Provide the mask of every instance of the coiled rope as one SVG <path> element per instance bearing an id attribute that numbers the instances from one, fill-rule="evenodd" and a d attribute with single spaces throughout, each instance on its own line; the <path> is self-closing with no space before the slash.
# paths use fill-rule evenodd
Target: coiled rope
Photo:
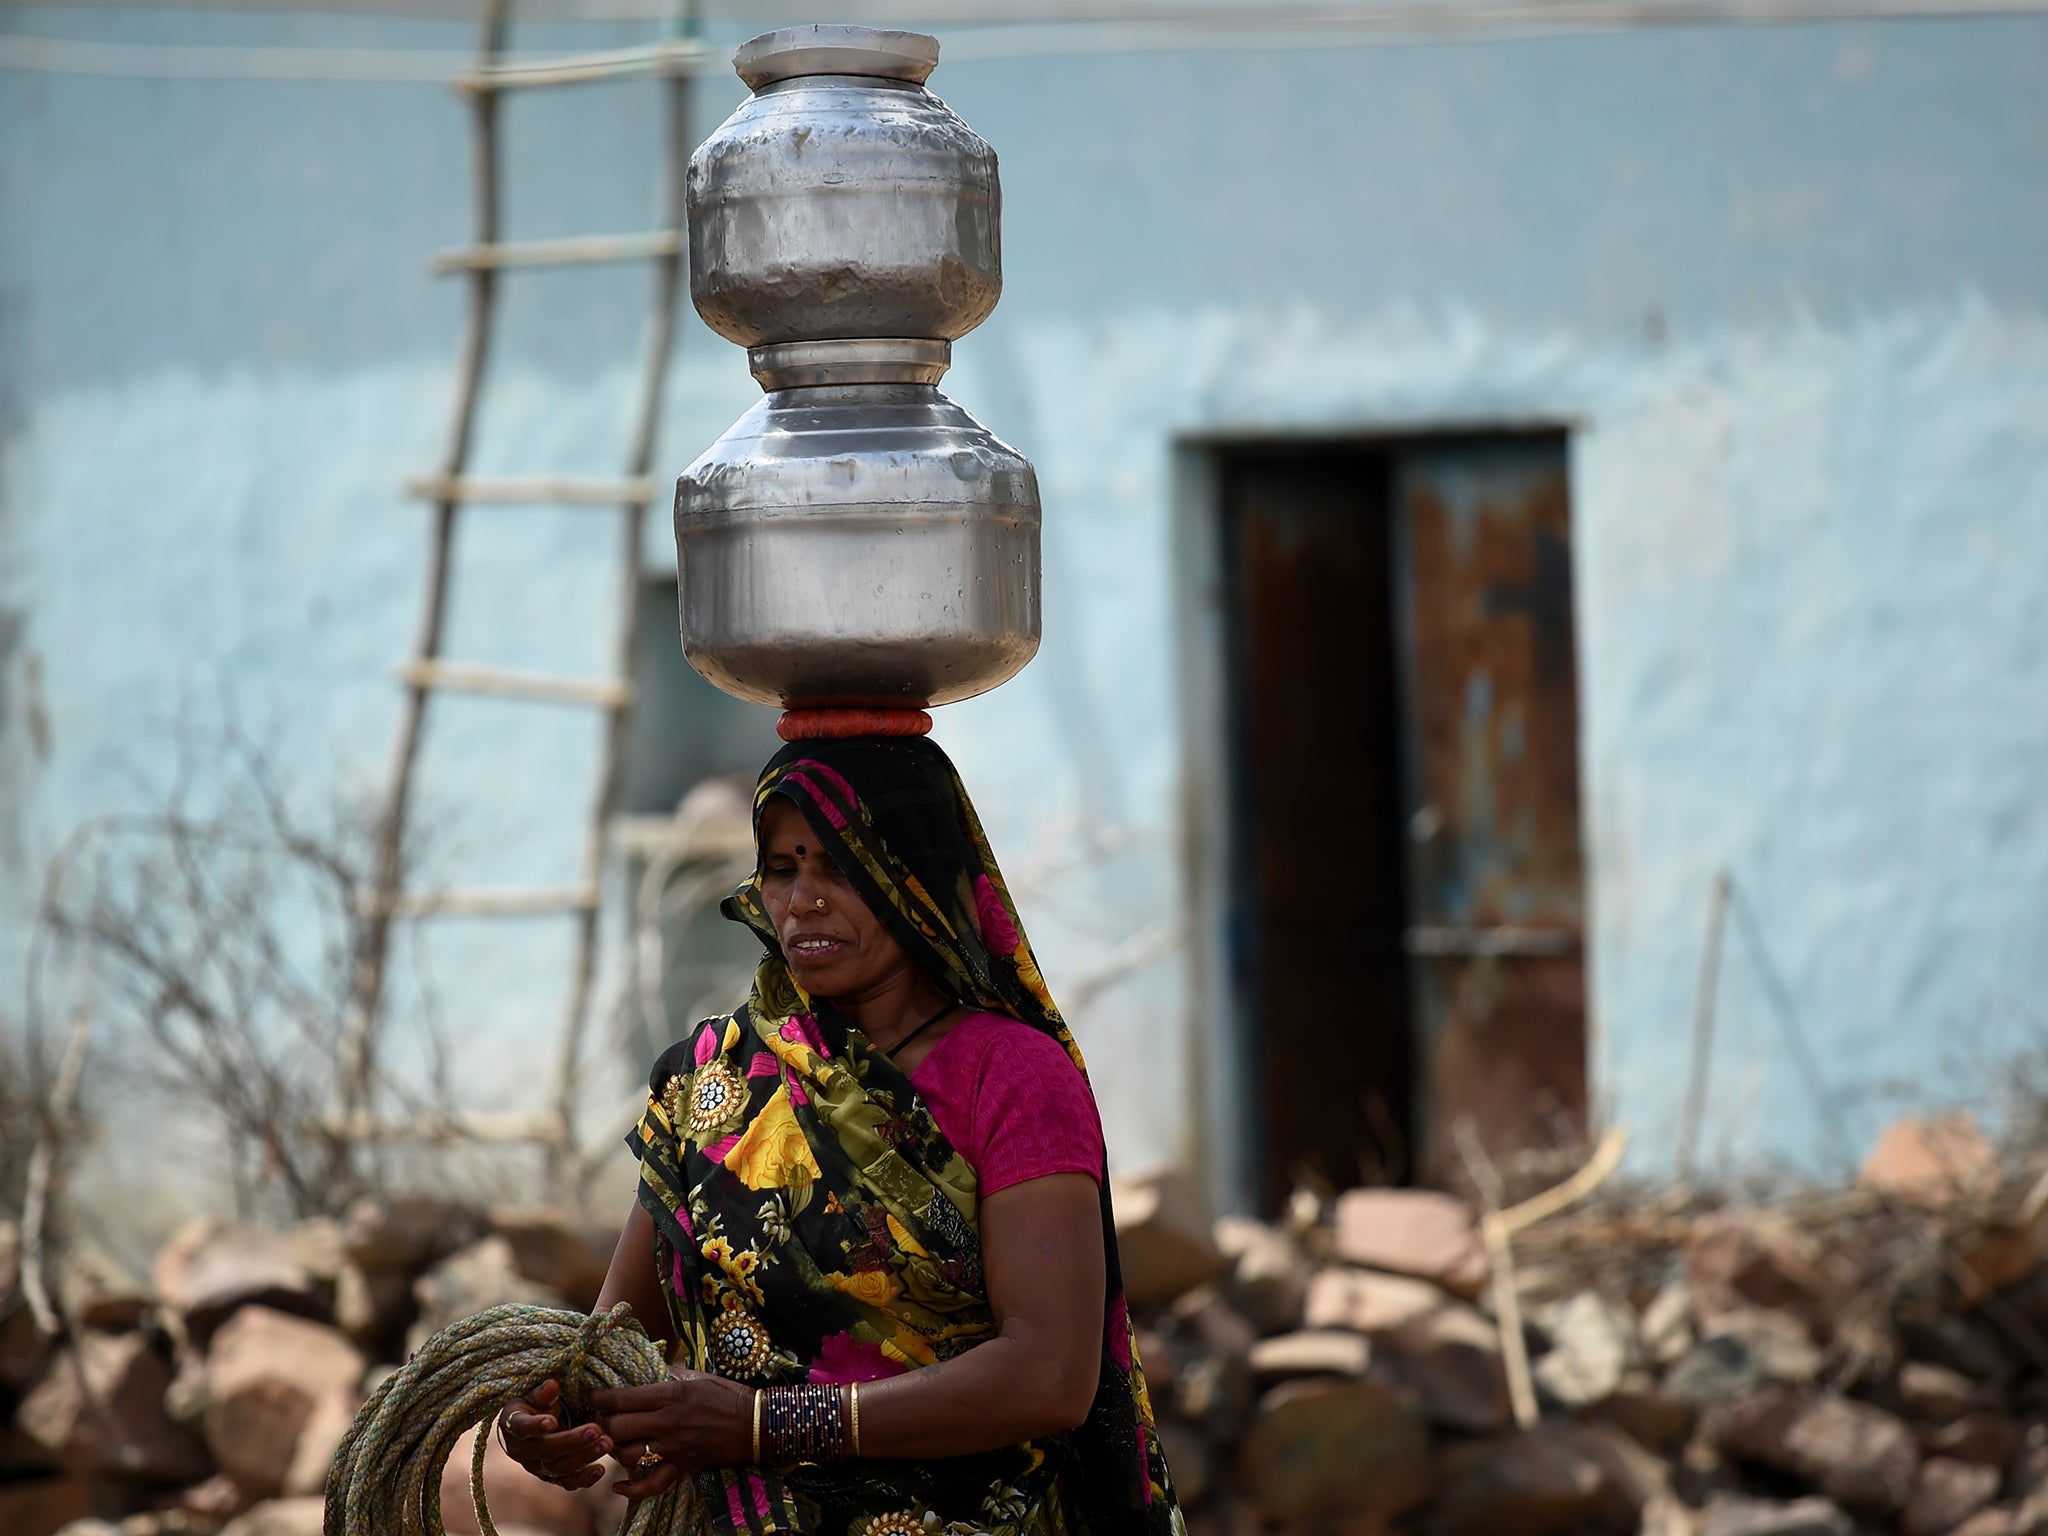
<path id="1" fill-rule="evenodd" d="M 445 1536 L 440 1495 L 442 1470 L 459 1438 L 478 1425 L 469 1481 L 483 1536 L 499 1536 L 487 1508 L 483 1474 L 491 1427 L 504 1405 L 554 1378 L 563 1393 L 557 1418 L 565 1426 L 589 1421 L 588 1394 L 594 1390 L 655 1383 L 667 1377 L 666 1356 L 621 1302 L 601 1316 L 514 1303 L 488 1308 L 437 1332 L 369 1397 L 340 1445 L 326 1481 L 323 1536 Z M 636 1506 L 622 1536 L 664 1536 L 682 1530 L 693 1499 L 689 1478 L 679 1478 L 670 1488 Z"/>

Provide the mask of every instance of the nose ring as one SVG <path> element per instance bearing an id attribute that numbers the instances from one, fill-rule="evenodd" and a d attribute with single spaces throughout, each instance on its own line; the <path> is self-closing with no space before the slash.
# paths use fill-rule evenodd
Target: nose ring
<path id="1" fill-rule="evenodd" d="M 825 911 L 827 904 L 825 898 L 821 896 L 814 899 L 814 909 L 818 911 Z"/>

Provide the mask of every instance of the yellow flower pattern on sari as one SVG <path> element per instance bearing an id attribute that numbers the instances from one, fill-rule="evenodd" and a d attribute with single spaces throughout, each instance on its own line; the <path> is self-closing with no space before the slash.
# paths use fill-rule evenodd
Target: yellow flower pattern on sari
<path id="1" fill-rule="evenodd" d="M 884 1309 L 902 1293 L 902 1287 L 892 1270 L 875 1269 L 850 1273 L 828 1273 L 825 1278 L 834 1289 L 868 1305 Z"/>
<path id="2" fill-rule="evenodd" d="M 795 1113 L 786 1086 L 778 1089 L 756 1114 L 743 1135 L 723 1159 L 724 1166 L 738 1175 L 748 1188 L 758 1190 L 810 1186 L 822 1173 Z"/>

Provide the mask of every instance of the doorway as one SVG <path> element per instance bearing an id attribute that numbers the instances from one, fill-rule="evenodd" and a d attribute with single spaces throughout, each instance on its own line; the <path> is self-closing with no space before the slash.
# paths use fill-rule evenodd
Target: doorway
<path id="1" fill-rule="evenodd" d="M 1247 1126 L 1248 1187 L 1271 1210 L 1304 1178 L 1340 1188 L 1363 1182 L 1462 1186 L 1472 1136 L 1494 1161 L 1582 1137 L 1586 1119 L 1583 915 L 1566 437 L 1559 432 L 1444 435 L 1358 444 L 1246 445 L 1218 449 L 1216 468 L 1229 821 L 1227 926 Z"/>

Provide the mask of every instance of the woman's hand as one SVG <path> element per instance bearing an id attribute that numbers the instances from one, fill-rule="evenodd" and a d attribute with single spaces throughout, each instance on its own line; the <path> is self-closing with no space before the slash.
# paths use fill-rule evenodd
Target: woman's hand
<path id="1" fill-rule="evenodd" d="M 501 1441 L 511 1458 L 533 1476 L 565 1488 L 578 1489 L 593 1485 L 603 1475 L 602 1458 L 613 1451 L 613 1444 L 596 1424 L 563 1429 L 558 1412 L 561 1395 L 559 1383 L 548 1379 L 526 1396 L 510 1402 L 500 1416 Z"/>
<path id="2" fill-rule="evenodd" d="M 700 1468 L 740 1464 L 752 1459 L 753 1389 L 723 1377 L 680 1370 L 661 1383 L 591 1392 L 589 1400 L 607 1439 L 618 1448 L 615 1456 L 633 1471 L 628 1480 L 612 1485 L 612 1490 L 636 1501 L 662 1491 L 684 1474 Z M 638 1462 L 650 1449 L 662 1460 L 640 1474 Z"/>

